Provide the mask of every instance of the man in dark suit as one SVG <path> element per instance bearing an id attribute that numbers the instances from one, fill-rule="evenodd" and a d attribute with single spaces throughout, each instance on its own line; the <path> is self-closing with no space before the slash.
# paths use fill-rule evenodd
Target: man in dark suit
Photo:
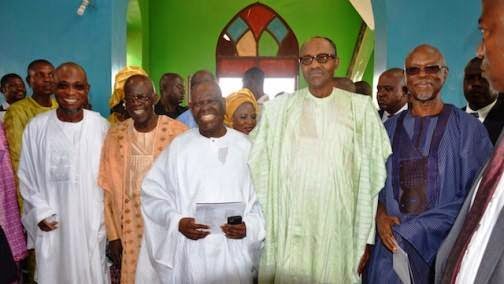
<path id="1" fill-rule="evenodd" d="M 504 247 L 503 243 L 504 235 L 504 204 L 504 134 L 501 133 L 493 154 L 483 170 L 475 181 L 451 230 L 438 252 L 436 262 L 435 283 L 504 283 Z M 478 56 L 484 56 L 482 69 L 490 84 L 496 91 L 504 92 L 504 0 L 482 0 L 483 6 L 482 15 L 479 22 L 483 37 L 482 43 L 478 50 Z"/>
<path id="2" fill-rule="evenodd" d="M 468 105 L 463 108 L 466 112 L 472 114 L 482 122 L 487 130 L 494 146 L 504 125 L 504 95 L 499 95 L 498 92 L 491 89 L 487 80 L 487 79 L 482 76 L 481 65 L 483 59 L 476 57 L 469 61 L 465 69 L 463 89 L 464 89 L 464 95 L 467 101 Z"/>
<path id="3" fill-rule="evenodd" d="M 403 111 L 408 109 L 408 92 L 403 69 L 399 68 L 392 68 L 385 71 L 380 75 L 377 86 L 377 101 L 380 108 L 379 113 L 382 122 L 384 122 L 393 116 Z"/>
<path id="4" fill-rule="evenodd" d="M 166 73 L 162 75 L 159 83 L 160 89 L 160 98 L 159 102 L 155 106 L 155 113 L 159 115 L 165 115 L 171 118 L 175 119 L 189 108 L 181 105 L 183 101 L 185 92 L 184 81 L 182 77 L 178 74 L 174 73 Z"/>

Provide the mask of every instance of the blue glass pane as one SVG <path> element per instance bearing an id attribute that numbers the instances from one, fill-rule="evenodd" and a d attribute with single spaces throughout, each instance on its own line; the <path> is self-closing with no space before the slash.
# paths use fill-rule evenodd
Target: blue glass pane
<path id="1" fill-rule="evenodd" d="M 268 26 L 268 30 L 275 36 L 278 42 L 280 42 L 284 39 L 288 32 L 287 28 L 285 26 L 279 18 L 276 18 L 272 20 Z"/>
<path id="2" fill-rule="evenodd" d="M 235 19 L 232 24 L 228 27 L 227 32 L 231 37 L 233 41 L 233 42 L 237 43 L 236 42 L 248 28 L 247 24 L 239 17 Z"/>

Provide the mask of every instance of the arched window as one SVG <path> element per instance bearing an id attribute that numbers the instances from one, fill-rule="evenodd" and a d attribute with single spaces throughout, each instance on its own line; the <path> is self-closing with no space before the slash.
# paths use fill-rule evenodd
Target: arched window
<path id="1" fill-rule="evenodd" d="M 266 94 L 273 96 L 281 91 L 292 92 L 296 89 L 298 74 L 298 42 L 295 35 L 285 21 L 271 8 L 259 3 L 255 3 L 244 8 L 228 23 L 219 36 L 216 51 L 216 72 L 223 94 L 226 95 L 241 88 L 242 84 L 241 77 L 250 68 L 256 66 L 262 69 L 266 76 L 264 90 Z"/>

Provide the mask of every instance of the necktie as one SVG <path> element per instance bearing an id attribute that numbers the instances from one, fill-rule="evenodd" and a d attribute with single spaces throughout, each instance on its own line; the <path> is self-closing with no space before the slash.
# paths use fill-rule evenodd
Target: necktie
<path id="1" fill-rule="evenodd" d="M 504 170 L 504 139 L 501 139 L 489 163 L 482 176 L 482 178 L 472 205 L 466 217 L 462 228 L 449 255 L 445 273 L 443 277 L 442 283 L 455 283 L 456 277 L 459 271 L 465 252 L 470 241 L 479 224 L 485 210 L 498 184 Z"/>
<path id="2" fill-rule="evenodd" d="M 472 112 L 469 114 L 476 118 L 479 118 L 479 113 L 477 112 Z"/>

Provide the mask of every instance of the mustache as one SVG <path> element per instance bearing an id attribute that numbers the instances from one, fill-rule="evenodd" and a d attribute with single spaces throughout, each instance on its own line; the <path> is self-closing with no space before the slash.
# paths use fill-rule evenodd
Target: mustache
<path id="1" fill-rule="evenodd" d="M 318 67 L 316 68 L 310 69 L 308 73 L 310 75 L 315 74 L 313 73 L 318 74 L 322 74 L 325 72 L 321 69 L 323 68 Z"/>

